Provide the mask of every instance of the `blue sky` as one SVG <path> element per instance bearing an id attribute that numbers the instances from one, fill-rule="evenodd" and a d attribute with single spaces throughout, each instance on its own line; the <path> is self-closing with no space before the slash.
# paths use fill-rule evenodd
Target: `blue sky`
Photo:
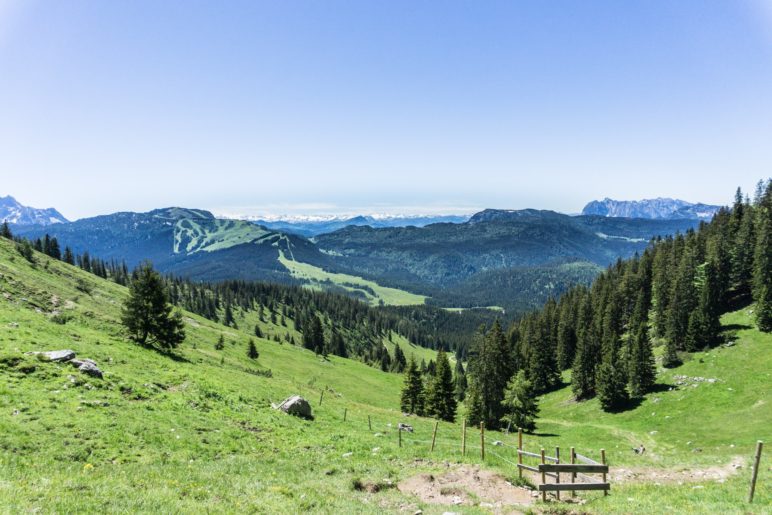
<path id="1" fill-rule="evenodd" d="M 72 218 L 117 211 L 181 205 L 231 213 L 392 211 L 457 212 L 486 207 L 511 208 L 532 207 L 574 212 L 594 198 L 678 197 L 693 201 L 729 203 L 736 185 L 751 190 L 758 179 L 772 176 L 772 1 L 418 1 L 158 1 L 0 0 L 0 192 L 39 207 L 55 206 Z"/>

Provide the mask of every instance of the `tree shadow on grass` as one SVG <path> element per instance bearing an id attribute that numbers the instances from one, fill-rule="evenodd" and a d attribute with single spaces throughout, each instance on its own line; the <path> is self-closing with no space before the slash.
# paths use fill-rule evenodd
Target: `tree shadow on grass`
<path id="1" fill-rule="evenodd" d="M 529 436 L 542 437 L 558 437 L 561 435 L 552 433 L 546 433 L 535 432 L 531 433 L 523 433 Z"/>

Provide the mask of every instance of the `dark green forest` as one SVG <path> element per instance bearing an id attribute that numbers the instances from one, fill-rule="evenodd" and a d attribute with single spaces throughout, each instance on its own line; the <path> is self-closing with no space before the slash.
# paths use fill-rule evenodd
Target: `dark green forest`
<path id="1" fill-rule="evenodd" d="M 550 299 L 544 307 L 523 317 L 505 332 L 497 322 L 489 329 L 482 327 L 472 340 L 468 351 L 467 390 L 468 416 L 471 423 L 485 422 L 488 427 L 499 427 L 505 414 L 504 392 L 509 380 L 522 370 L 537 395 L 562 386 L 562 372 L 571 370 L 571 387 L 577 401 L 597 397 L 605 411 L 625 410 L 638 398 L 656 388 L 655 346 L 662 346 L 662 367 L 678 367 L 686 354 L 733 339 L 731 330 L 722 332 L 719 318 L 723 313 L 751 305 L 759 330 L 772 332 L 772 182 L 759 182 L 752 202 L 738 189 L 733 206 L 717 213 L 713 220 L 683 234 L 654 240 L 641 254 L 627 260 L 619 260 L 602 273 L 590 286 L 575 286 L 557 300 Z"/>

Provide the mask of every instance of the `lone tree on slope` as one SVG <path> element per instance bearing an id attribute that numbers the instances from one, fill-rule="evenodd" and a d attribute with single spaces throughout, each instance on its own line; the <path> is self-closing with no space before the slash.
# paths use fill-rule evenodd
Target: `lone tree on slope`
<path id="1" fill-rule="evenodd" d="M 181 313 L 173 310 L 169 300 L 169 296 L 161 277 L 153 268 L 150 263 L 144 263 L 134 272 L 130 286 L 130 294 L 123 307 L 122 322 L 129 334 L 130 339 L 141 345 L 155 346 L 163 350 L 169 350 L 178 346 L 185 338 L 184 324 Z"/>

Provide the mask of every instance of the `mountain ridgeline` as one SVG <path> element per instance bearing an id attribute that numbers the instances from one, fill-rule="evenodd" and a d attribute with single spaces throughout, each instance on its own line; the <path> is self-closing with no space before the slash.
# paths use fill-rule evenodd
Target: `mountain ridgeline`
<path id="1" fill-rule="evenodd" d="M 677 199 L 665 198 L 648 199 L 637 201 L 620 201 L 606 198 L 601 201 L 593 201 L 587 204 L 582 211 L 582 215 L 595 215 L 611 217 L 641 218 L 654 219 L 695 219 L 710 220 L 722 206 L 693 203 Z"/>
<path id="2" fill-rule="evenodd" d="M 550 211 L 525 210 L 517 211 L 487 210 L 473 216 L 468 222 L 461 224 L 436 224 L 421 228 L 414 227 L 379 229 L 367 227 L 351 227 L 315 238 L 318 249 L 335 259 L 335 266 L 349 273 L 365 277 L 387 285 L 410 290 L 433 297 L 432 303 L 463 307 L 498 305 L 514 311 L 537 308 L 550 297 L 561 294 L 567 284 L 588 283 L 597 271 L 621 257 L 626 258 L 644 250 L 652 238 L 686 231 L 699 225 L 698 220 L 653 220 L 608 218 L 596 216 L 569 216 Z"/>
<path id="3" fill-rule="evenodd" d="M 711 222 L 702 224 L 698 230 L 659 239 L 631 259 L 614 263 L 589 286 L 573 287 L 557 301 L 551 300 L 540 310 L 524 317 L 505 333 L 499 325 L 478 334 L 469 348 L 469 418 L 472 423 L 483 421 L 491 427 L 498 427 L 502 413 L 501 403 L 508 380 L 521 370 L 537 392 L 546 392 L 560 386 L 562 371 L 571 369 L 571 388 L 578 401 L 596 397 L 605 411 L 624 410 L 656 386 L 655 346 L 662 346 L 661 366 L 677 368 L 688 353 L 733 340 L 732 331 L 721 333 L 719 318 L 721 314 L 756 303 L 752 308 L 758 328 L 766 333 L 772 331 L 772 182 L 768 181 L 753 203 L 744 200 L 739 190 L 732 210 L 721 209 Z"/>
<path id="4" fill-rule="evenodd" d="M 6 222 L 10 224 L 27 225 L 39 225 L 46 226 L 54 224 L 63 224 L 69 222 L 64 216 L 54 208 L 41 209 L 25 206 L 20 203 L 12 196 L 0 197 L 0 223 Z"/>
<path id="5" fill-rule="evenodd" d="M 49 226 L 35 225 L 13 225 L 16 234 L 33 239 L 50 235 L 77 254 L 89 253 L 106 261 L 125 261 L 130 269 L 147 259 L 160 271 L 197 281 L 258 280 L 304 285 L 309 279 L 298 275 L 287 263 L 310 264 L 321 273 L 344 273 L 431 298 L 427 302 L 440 307 L 465 308 L 496 305 L 514 314 L 533 309 L 575 284 L 588 284 L 597 272 L 620 257 L 625 258 L 643 250 L 652 237 L 669 235 L 696 227 L 698 220 L 655 220 L 610 218 L 598 216 L 569 216 L 550 211 L 524 210 L 519 211 L 485 210 L 463 223 L 438 223 L 420 227 L 389 227 L 351 226 L 307 240 L 304 236 L 280 232 L 247 221 L 218 219 L 205 210 L 169 208 L 143 213 L 118 213 Z M 326 279 L 312 284 L 342 292 L 340 286 Z"/>

